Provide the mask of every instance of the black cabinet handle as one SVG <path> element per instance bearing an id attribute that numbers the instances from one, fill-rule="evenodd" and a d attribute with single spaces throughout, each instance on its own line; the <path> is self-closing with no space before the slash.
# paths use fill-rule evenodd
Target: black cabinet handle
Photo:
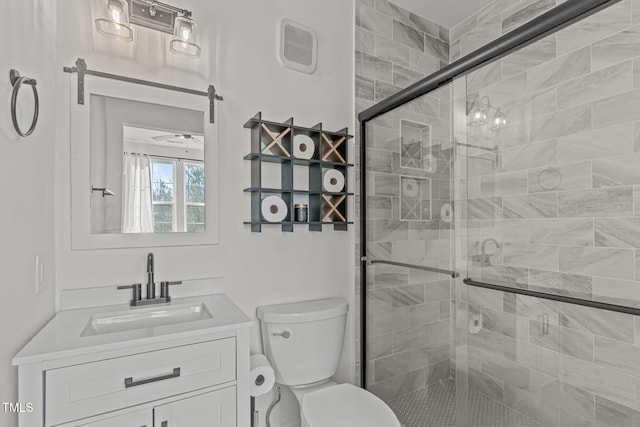
<path id="1" fill-rule="evenodd" d="M 155 377 L 134 381 L 132 377 L 128 377 L 124 379 L 125 388 L 129 388 L 146 384 L 165 380 L 178 377 L 180 376 L 181 367 L 176 367 L 178 368 L 174 368 L 172 373 Z"/>

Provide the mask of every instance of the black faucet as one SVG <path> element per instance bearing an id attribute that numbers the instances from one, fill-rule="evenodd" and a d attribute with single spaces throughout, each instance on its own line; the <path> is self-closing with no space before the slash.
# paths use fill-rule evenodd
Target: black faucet
<path id="1" fill-rule="evenodd" d="M 160 287 L 161 289 L 160 296 L 156 298 L 154 275 L 154 257 L 153 253 L 148 253 L 147 258 L 147 273 L 146 298 L 142 300 L 141 291 L 141 284 L 118 286 L 118 289 L 132 289 L 133 293 L 130 305 L 133 306 L 144 306 L 154 304 L 170 303 L 171 299 L 169 292 L 169 286 L 174 285 L 178 285 L 182 283 L 181 281 L 177 281 L 169 282 L 170 281 L 161 282 Z"/>
<path id="2" fill-rule="evenodd" d="M 149 253 L 147 257 L 147 280 L 146 299 L 155 299 L 155 293 L 154 270 L 154 257 L 153 253 Z"/>

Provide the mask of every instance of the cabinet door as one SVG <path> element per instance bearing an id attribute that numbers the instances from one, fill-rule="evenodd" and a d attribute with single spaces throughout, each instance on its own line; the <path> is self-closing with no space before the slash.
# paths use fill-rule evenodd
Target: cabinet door
<path id="1" fill-rule="evenodd" d="M 236 376 L 236 345 L 235 338 L 221 339 L 159 350 L 53 369 L 45 371 L 45 390 L 46 396 L 45 417 L 50 425 L 56 425 L 166 398 L 232 381 Z"/>
<path id="2" fill-rule="evenodd" d="M 236 426 L 236 387 L 230 387 L 222 390 L 215 391 L 176 401 L 154 408 L 154 427 L 231 427 Z"/>
<path id="3" fill-rule="evenodd" d="M 97 421 L 86 423 L 78 422 L 71 425 L 81 427 L 153 427 L 152 421 L 152 415 L 150 409 L 131 413 Z"/>

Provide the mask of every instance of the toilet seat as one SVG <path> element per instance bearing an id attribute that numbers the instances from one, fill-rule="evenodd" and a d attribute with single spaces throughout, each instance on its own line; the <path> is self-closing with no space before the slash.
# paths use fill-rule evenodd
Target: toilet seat
<path id="1" fill-rule="evenodd" d="M 320 389 L 304 395 L 301 404 L 302 427 L 400 427 L 400 423 L 389 407 L 380 399 L 371 393 L 365 390 L 350 384 L 341 384 Z"/>

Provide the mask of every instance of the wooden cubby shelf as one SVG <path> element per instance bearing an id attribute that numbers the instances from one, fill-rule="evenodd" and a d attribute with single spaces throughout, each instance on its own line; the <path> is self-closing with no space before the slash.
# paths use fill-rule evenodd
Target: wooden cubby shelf
<path id="1" fill-rule="evenodd" d="M 355 165 L 348 163 L 349 157 L 348 142 L 353 136 L 348 134 L 347 127 L 336 132 L 324 131 L 321 122 L 311 128 L 294 125 L 293 117 L 284 122 L 263 121 L 261 111 L 257 114 L 246 122 L 244 127 L 251 130 L 251 152 L 243 158 L 251 162 L 251 186 L 243 191 L 251 195 L 251 220 L 243 223 L 250 225 L 253 232 L 260 232 L 263 225 L 280 225 L 283 231 L 291 232 L 296 224 L 307 225 L 310 231 L 321 231 L 324 225 L 333 226 L 334 230 L 347 230 L 347 226 L 354 223 L 349 221 L 347 209 L 349 197 L 354 195 L 348 189 L 348 169 Z M 287 214 L 283 221 L 273 222 L 265 220 L 261 212 L 263 198 L 272 195 L 279 195 L 287 206 Z M 327 170 L 338 170 L 344 178 L 344 188 L 338 192 L 327 191 L 323 186 L 323 176 Z M 280 165 L 280 187 L 263 187 L 263 165 L 276 163 Z M 299 134 L 314 142 L 303 147 L 312 146 L 314 152 L 306 151 L 304 157 L 296 157 L 296 138 Z M 308 183 L 308 189 L 297 189 L 300 183 L 294 182 L 299 174 L 294 173 L 294 167 L 306 168 Z M 301 222 L 295 221 L 294 205 L 299 203 L 308 204 L 307 221 Z"/>

